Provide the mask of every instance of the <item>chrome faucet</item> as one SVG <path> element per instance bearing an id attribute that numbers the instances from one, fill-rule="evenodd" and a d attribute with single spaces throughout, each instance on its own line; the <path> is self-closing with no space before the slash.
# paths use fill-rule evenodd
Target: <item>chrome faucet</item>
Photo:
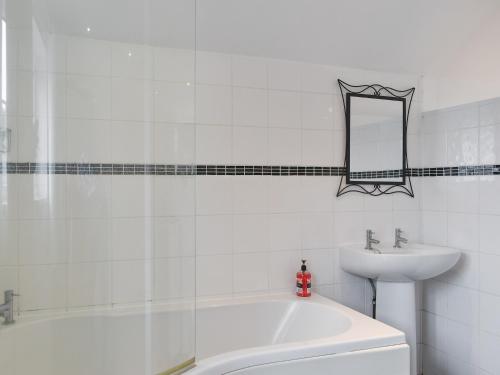
<path id="1" fill-rule="evenodd" d="M 11 290 L 6 290 L 4 293 L 4 300 L 5 300 L 4 304 L 0 305 L 0 315 L 4 317 L 4 319 L 5 319 L 3 324 L 6 325 L 12 324 L 15 322 L 14 317 L 14 296 L 19 296 L 13 292 L 15 291 Z"/>
<path id="2" fill-rule="evenodd" d="M 372 246 L 372 244 L 378 244 L 381 242 L 373 238 L 373 235 L 376 233 L 369 229 L 366 232 L 366 244 L 365 249 L 368 250 L 375 250 Z"/>
<path id="3" fill-rule="evenodd" d="M 406 238 L 402 237 L 402 233 L 404 233 L 400 228 L 396 228 L 395 231 L 395 243 L 393 247 L 396 248 L 401 248 L 401 243 L 407 244 L 408 242 L 408 240 Z"/>

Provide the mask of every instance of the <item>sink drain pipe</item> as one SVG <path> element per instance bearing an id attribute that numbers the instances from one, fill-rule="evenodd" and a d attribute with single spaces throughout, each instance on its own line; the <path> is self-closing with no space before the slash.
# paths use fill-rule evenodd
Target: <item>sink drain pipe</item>
<path id="1" fill-rule="evenodd" d="M 375 282 L 373 279 L 369 278 L 368 280 L 369 280 L 372 290 L 372 318 L 375 319 L 376 319 L 376 304 L 377 294 Z"/>

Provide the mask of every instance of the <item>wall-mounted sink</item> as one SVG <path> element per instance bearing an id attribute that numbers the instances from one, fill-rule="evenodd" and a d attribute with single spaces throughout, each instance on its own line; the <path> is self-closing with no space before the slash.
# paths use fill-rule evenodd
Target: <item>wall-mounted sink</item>
<path id="1" fill-rule="evenodd" d="M 390 245 L 376 247 L 380 253 L 373 251 L 365 250 L 363 245 L 353 245 L 340 249 L 340 265 L 347 272 L 366 278 L 390 282 L 410 282 L 429 279 L 437 276 L 451 269 L 458 261 L 460 257 L 460 251 L 450 248 L 418 244 L 413 244 L 400 248 L 394 248 Z"/>
<path id="2" fill-rule="evenodd" d="M 417 375 L 417 365 L 416 348 L 417 344 L 416 329 L 416 313 L 415 282 L 435 277 L 449 270 L 458 262 L 461 253 L 457 249 L 419 244 L 412 244 L 406 245 L 401 248 L 394 248 L 390 245 L 377 245 L 375 250 L 364 250 L 365 245 L 360 244 L 345 247 L 340 249 L 340 264 L 343 270 L 355 275 L 376 281 L 376 315 L 377 319 L 405 332 L 407 341 L 411 348 L 411 375 Z"/>

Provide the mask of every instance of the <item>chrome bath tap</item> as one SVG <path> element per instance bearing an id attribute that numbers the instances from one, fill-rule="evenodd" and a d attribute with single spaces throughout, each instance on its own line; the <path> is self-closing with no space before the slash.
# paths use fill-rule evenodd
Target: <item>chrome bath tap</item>
<path id="1" fill-rule="evenodd" d="M 381 242 L 373 238 L 373 235 L 376 233 L 369 229 L 366 232 L 366 244 L 365 249 L 368 250 L 377 250 L 372 247 L 372 244 L 378 244 Z"/>
<path id="2" fill-rule="evenodd" d="M 401 243 L 407 244 L 408 242 L 408 240 L 406 238 L 402 237 L 402 233 L 404 233 L 400 228 L 396 228 L 395 231 L 395 243 L 393 247 L 396 248 L 401 248 Z"/>
<path id="3" fill-rule="evenodd" d="M 6 325 L 12 324 L 15 322 L 14 317 L 14 296 L 19 296 L 13 292 L 15 291 L 11 290 L 6 290 L 4 293 L 4 304 L 0 305 L 0 315 L 4 317 L 4 319 L 5 319 L 3 324 Z"/>

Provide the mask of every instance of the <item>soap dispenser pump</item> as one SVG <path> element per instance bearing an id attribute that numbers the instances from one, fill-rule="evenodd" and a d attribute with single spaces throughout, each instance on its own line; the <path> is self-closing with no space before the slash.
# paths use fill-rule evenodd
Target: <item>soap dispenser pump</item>
<path id="1" fill-rule="evenodd" d="M 306 261 L 304 258 L 302 261 L 301 269 L 296 275 L 296 292 L 297 296 L 302 297 L 311 297 L 311 273 L 307 271 Z"/>

